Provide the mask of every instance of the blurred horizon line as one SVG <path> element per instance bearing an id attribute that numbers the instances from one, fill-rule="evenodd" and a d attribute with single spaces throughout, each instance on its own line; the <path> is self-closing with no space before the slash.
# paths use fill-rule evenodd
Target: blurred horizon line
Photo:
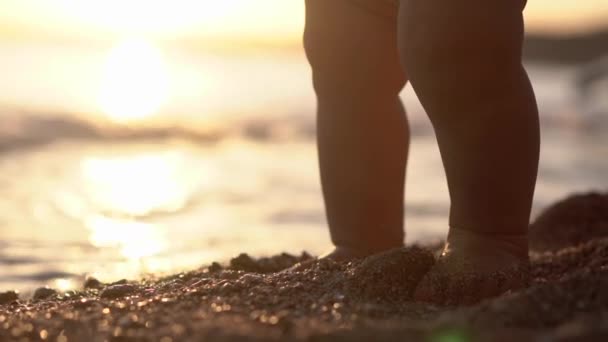
<path id="1" fill-rule="evenodd" d="M 0 43 L 23 43 L 27 44 L 36 43 L 64 45 L 81 45 L 85 43 L 93 46 L 106 46 L 124 38 L 134 36 L 145 38 L 162 46 L 176 46 L 198 50 L 251 50 L 266 49 L 287 51 L 301 48 L 301 35 L 293 33 L 284 35 L 266 36 L 255 35 L 251 36 L 237 34 L 214 36 L 202 34 L 167 34 L 161 35 L 145 33 L 127 33 L 123 34 L 113 33 L 80 35 L 69 32 L 60 33 L 56 32 L 46 32 L 37 29 L 23 30 L 0 26 Z M 526 37 L 556 40 L 565 39 L 574 39 L 602 34 L 608 32 L 608 24 L 604 22 L 575 30 L 533 29 L 526 30 Z"/>

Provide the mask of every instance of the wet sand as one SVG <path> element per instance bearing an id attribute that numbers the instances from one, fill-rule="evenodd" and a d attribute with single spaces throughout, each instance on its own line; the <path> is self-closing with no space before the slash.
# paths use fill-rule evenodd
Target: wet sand
<path id="1" fill-rule="evenodd" d="M 419 280 L 433 264 L 436 247 L 408 247 L 346 264 L 319 262 L 301 272 L 280 272 L 299 262 L 310 259 L 309 255 L 280 255 L 269 258 L 255 259 L 243 254 L 235 258 L 227 265 L 214 264 L 189 272 L 162 278 L 104 284 L 89 278 L 81 291 L 61 293 L 46 289 L 38 291 L 33 299 L 23 300 L 10 293 L 0 294 L 0 340 L 99 341 L 257 341 L 280 340 L 335 341 L 381 341 L 414 340 L 439 342 L 488 341 L 608 341 L 608 195 L 588 194 L 569 198 L 548 209 L 531 227 L 532 282 L 528 288 L 466 307 L 440 307 L 412 302 L 412 292 Z"/>

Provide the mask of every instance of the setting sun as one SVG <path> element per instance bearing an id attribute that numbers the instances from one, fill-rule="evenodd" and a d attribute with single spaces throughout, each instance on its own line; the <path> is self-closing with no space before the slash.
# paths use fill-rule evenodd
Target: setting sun
<path id="1" fill-rule="evenodd" d="M 129 38 L 120 43 L 111 50 L 102 73 L 102 81 L 99 100 L 103 112 L 111 119 L 117 121 L 127 121 L 144 118 L 156 113 L 169 97 L 169 79 L 166 64 L 160 50 L 151 43 L 143 39 L 135 38 Z"/>

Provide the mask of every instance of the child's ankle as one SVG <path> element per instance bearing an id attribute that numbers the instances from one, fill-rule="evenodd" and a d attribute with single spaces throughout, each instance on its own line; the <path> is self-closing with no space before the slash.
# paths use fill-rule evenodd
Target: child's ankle
<path id="1" fill-rule="evenodd" d="M 479 249 L 482 250 L 496 249 L 522 259 L 527 259 L 529 250 L 528 243 L 528 237 L 527 233 L 516 233 L 510 234 L 487 232 L 480 232 L 454 227 L 450 227 L 447 240 L 449 245 L 455 248 Z"/>
<path id="2" fill-rule="evenodd" d="M 392 245 L 372 246 L 354 246 L 336 245 L 333 251 L 324 256 L 336 260 L 344 260 L 362 258 L 396 248 L 403 247 L 403 244 L 396 244 Z"/>

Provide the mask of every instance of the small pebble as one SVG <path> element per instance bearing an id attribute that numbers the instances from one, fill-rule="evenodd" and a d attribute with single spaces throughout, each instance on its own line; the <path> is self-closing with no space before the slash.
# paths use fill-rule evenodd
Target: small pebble
<path id="1" fill-rule="evenodd" d="M 221 271 L 223 269 L 221 265 L 219 263 L 215 262 L 213 262 L 208 268 L 209 272 L 213 273 Z"/>
<path id="2" fill-rule="evenodd" d="M 239 278 L 239 282 L 240 281 L 246 284 L 257 284 L 263 282 L 264 279 L 262 275 L 251 273 L 246 273 Z"/>
<path id="3" fill-rule="evenodd" d="M 104 286 L 103 285 L 99 280 L 93 277 L 89 276 L 90 277 L 87 277 L 84 284 L 84 288 L 87 289 L 99 289 Z"/>
<path id="4" fill-rule="evenodd" d="M 18 300 L 18 293 L 14 291 L 8 291 L 0 293 L 0 305 L 9 304 L 17 300 Z"/>
<path id="5" fill-rule="evenodd" d="M 248 254 L 242 253 L 238 257 L 231 259 L 230 264 L 230 268 L 234 270 L 239 270 L 249 272 L 260 272 L 261 268 L 257 261 L 250 257 Z"/>
<path id="6" fill-rule="evenodd" d="M 118 285 L 111 285 L 105 288 L 101 293 L 100 297 L 103 298 L 115 299 L 121 297 L 128 295 L 134 292 L 135 290 L 135 286 L 128 284 L 120 284 Z"/>
<path id="7" fill-rule="evenodd" d="M 35 300 L 41 300 L 46 299 L 57 294 L 57 291 L 53 289 L 46 287 L 42 287 L 37 289 L 34 293 L 33 298 Z"/>
<path id="8" fill-rule="evenodd" d="M 108 285 L 111 285 L 109 286 L 116 285 L 123 285 L 128 284 L 128 281 L 126 279 L 123 279 L 119 280 Z"/>

